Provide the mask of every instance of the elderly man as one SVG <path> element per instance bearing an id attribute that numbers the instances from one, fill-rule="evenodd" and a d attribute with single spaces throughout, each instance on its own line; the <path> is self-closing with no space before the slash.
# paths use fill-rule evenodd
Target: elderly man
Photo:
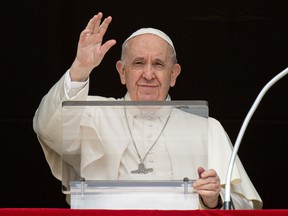
<path id="1" fill-rule="evenodd" d="M 55 177 L 61 180 L 61 105 L 63 101 L 68 100 L 108 100 L 107 98 L 96 96 L 88 96 L 89 76 L 93 69 L 98 66 L 109 49 L 116 44 L 116 40 L 109 40 L 103 43 L 103 37 L 107 30 L 112 18 L 108 17 L 101 23 L 102 17 L 102 13 L 98 13 L 89 22 L 86 28 L 81 32 L 76 57 L 71 67 L 66 73 L 53 87 L 42 100 L 40 105 L 35 114 L 33 123 L 34 129 L 41 144 L 48 162 Z M 151 28 L 143 28 L 135 32 L 123 43 L 121 60 L 116 63 L 116 67 L 120 77 L 121 83 L 126 86 L 128 91 L 124 98 L 117 100 L 145 101 L 160 101 L 171 100 L 168 92 L 170 88 L 174 86 L 177 78 L 181 70 L 180 66 L 177 62 L 175 49 L 171 40 L 166 34 L 159 30 Z M 213 118 L 209 118 L 209 135 L 210 139 L 208 145 L 209 149 L 208 158 L 212 167 L 208 167 L 207 171 L 200 165 L 197 170 L 199 177 L 192 186 L 199 195 L 199 208 L 206 209 L 222 208 L 222 199 L 224 183 L 221 185 L 220 178 L 223 179 L 226 168 L 221 167 L 223 157 L 228 159 L 231 152 L 231 144 L 219 122 Z M 234 204 L 237 208 L 245 209 L 258 208 L 262 208 L 262 201 L 246 173 L 239 159 L 237 159 L 236 168 L 239 175 L 234 179 L 242 181 L 232 186 L 235 193 L 232 192 Z M 122 176 L 128 175 L 125 171 L 130 169 L 132 155 L 134 150 L 133 143 L 129 143 L 119 154 L 119 167 L 114 167 L 114 171 L 118 176 Z M 153 144 L 153 148 L 157 143 L 158 138 L 162 135 L 161 132 Z M 171 171 L 172 167 L 163 167 L 166 169 Z M 145 161 L 141 161 L 143 166 L 145 170 Z M 133 180 L 133 171 L 129 175 Z M 160 168 L 165 163 L 159 163 Z M 109 168 L 104 168 L 105 173 Z M 110 97 L 109 100 L 116 100 Z M 228 164 L 227 160 L 223 162 Z"/>

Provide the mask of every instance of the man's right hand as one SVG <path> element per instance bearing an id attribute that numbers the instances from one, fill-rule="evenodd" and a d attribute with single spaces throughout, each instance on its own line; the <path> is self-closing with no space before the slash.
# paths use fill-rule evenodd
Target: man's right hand
<path id="1" fill-rule="evenodd" d="M 103 38 L 108 28 L 108 27 L 112 20 L 112 16 L 107 16 L 101 24 L 101 20 L 104 15 L 100 12 L 92 18 L 87 25 L 85 29 L 81 32 L 78 44 L 77 53 L 76 57 L 70 69 L 70 76 L 72 81 L 82 82 L 87 80 L 89 76 L 93 69 L 99 65 L 107 52 L 112 46 L 116 44 L 116 40 L 112 39 L 107 41 L 103 44 Z"/>

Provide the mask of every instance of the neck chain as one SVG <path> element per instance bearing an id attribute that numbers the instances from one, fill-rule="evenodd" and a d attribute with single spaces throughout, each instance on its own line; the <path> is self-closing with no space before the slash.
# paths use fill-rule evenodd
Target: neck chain
<path id="1" fill-rule="evenodd" d="M 147 156 L 152 149 L 155 145 L 163 132 L 170 118 L 171 113 L 172 109 L 171 109 L 169 114 L 164 125 L 161 130 L 158 136 L 154 142 L 144 156 L 142 160 L 142 158 L 139 152 L 132 134 L 131 128 L 130 128 L 128 120 L 126 111 L 126 107 L 124 105 L 124 112 L 127 125 L 129 132 L 130 135 L 134 146 L 140 161 L 138 165 L 138 169 L 136 170 L 132 170 L 131 173 L 136 174 L 146 174 L 152 172 L 153 172 L 153 168 L 146 168 L 144 162 Z"/>

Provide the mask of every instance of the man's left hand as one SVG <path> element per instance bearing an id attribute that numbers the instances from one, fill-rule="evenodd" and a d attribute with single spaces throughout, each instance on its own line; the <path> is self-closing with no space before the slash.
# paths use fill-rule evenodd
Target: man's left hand
<path id="1" fill-rule="evenodd" d="M 193 183 L 193 187 L 201 197 L 204 204 L 207 208 L 214 208 L 218 206 L 220 190 L 221 190 L 220 178 L 219 177 L 214 169 L 205 170 L 202 166 L 198 168 L 199 179 L 197 180 Z"/>

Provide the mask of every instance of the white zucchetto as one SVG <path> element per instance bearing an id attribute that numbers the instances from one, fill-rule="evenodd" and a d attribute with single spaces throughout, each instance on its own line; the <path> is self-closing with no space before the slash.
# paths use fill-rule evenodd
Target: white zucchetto
<path id="1" fill-rule="evenodd" d="M 159 29 L 151 28 L 142 28 L 138 30 L 133 33 L 124 41 L 123 45 L 129 40 L 132 38 L 133 38 L 140 35 L 147 34 L 152 34 L 157 36 L 163 39 L 173 48 L 173 49 L 175 53 L 175 49 L 172 41 L 169 36 L 160 30 Z"/>

